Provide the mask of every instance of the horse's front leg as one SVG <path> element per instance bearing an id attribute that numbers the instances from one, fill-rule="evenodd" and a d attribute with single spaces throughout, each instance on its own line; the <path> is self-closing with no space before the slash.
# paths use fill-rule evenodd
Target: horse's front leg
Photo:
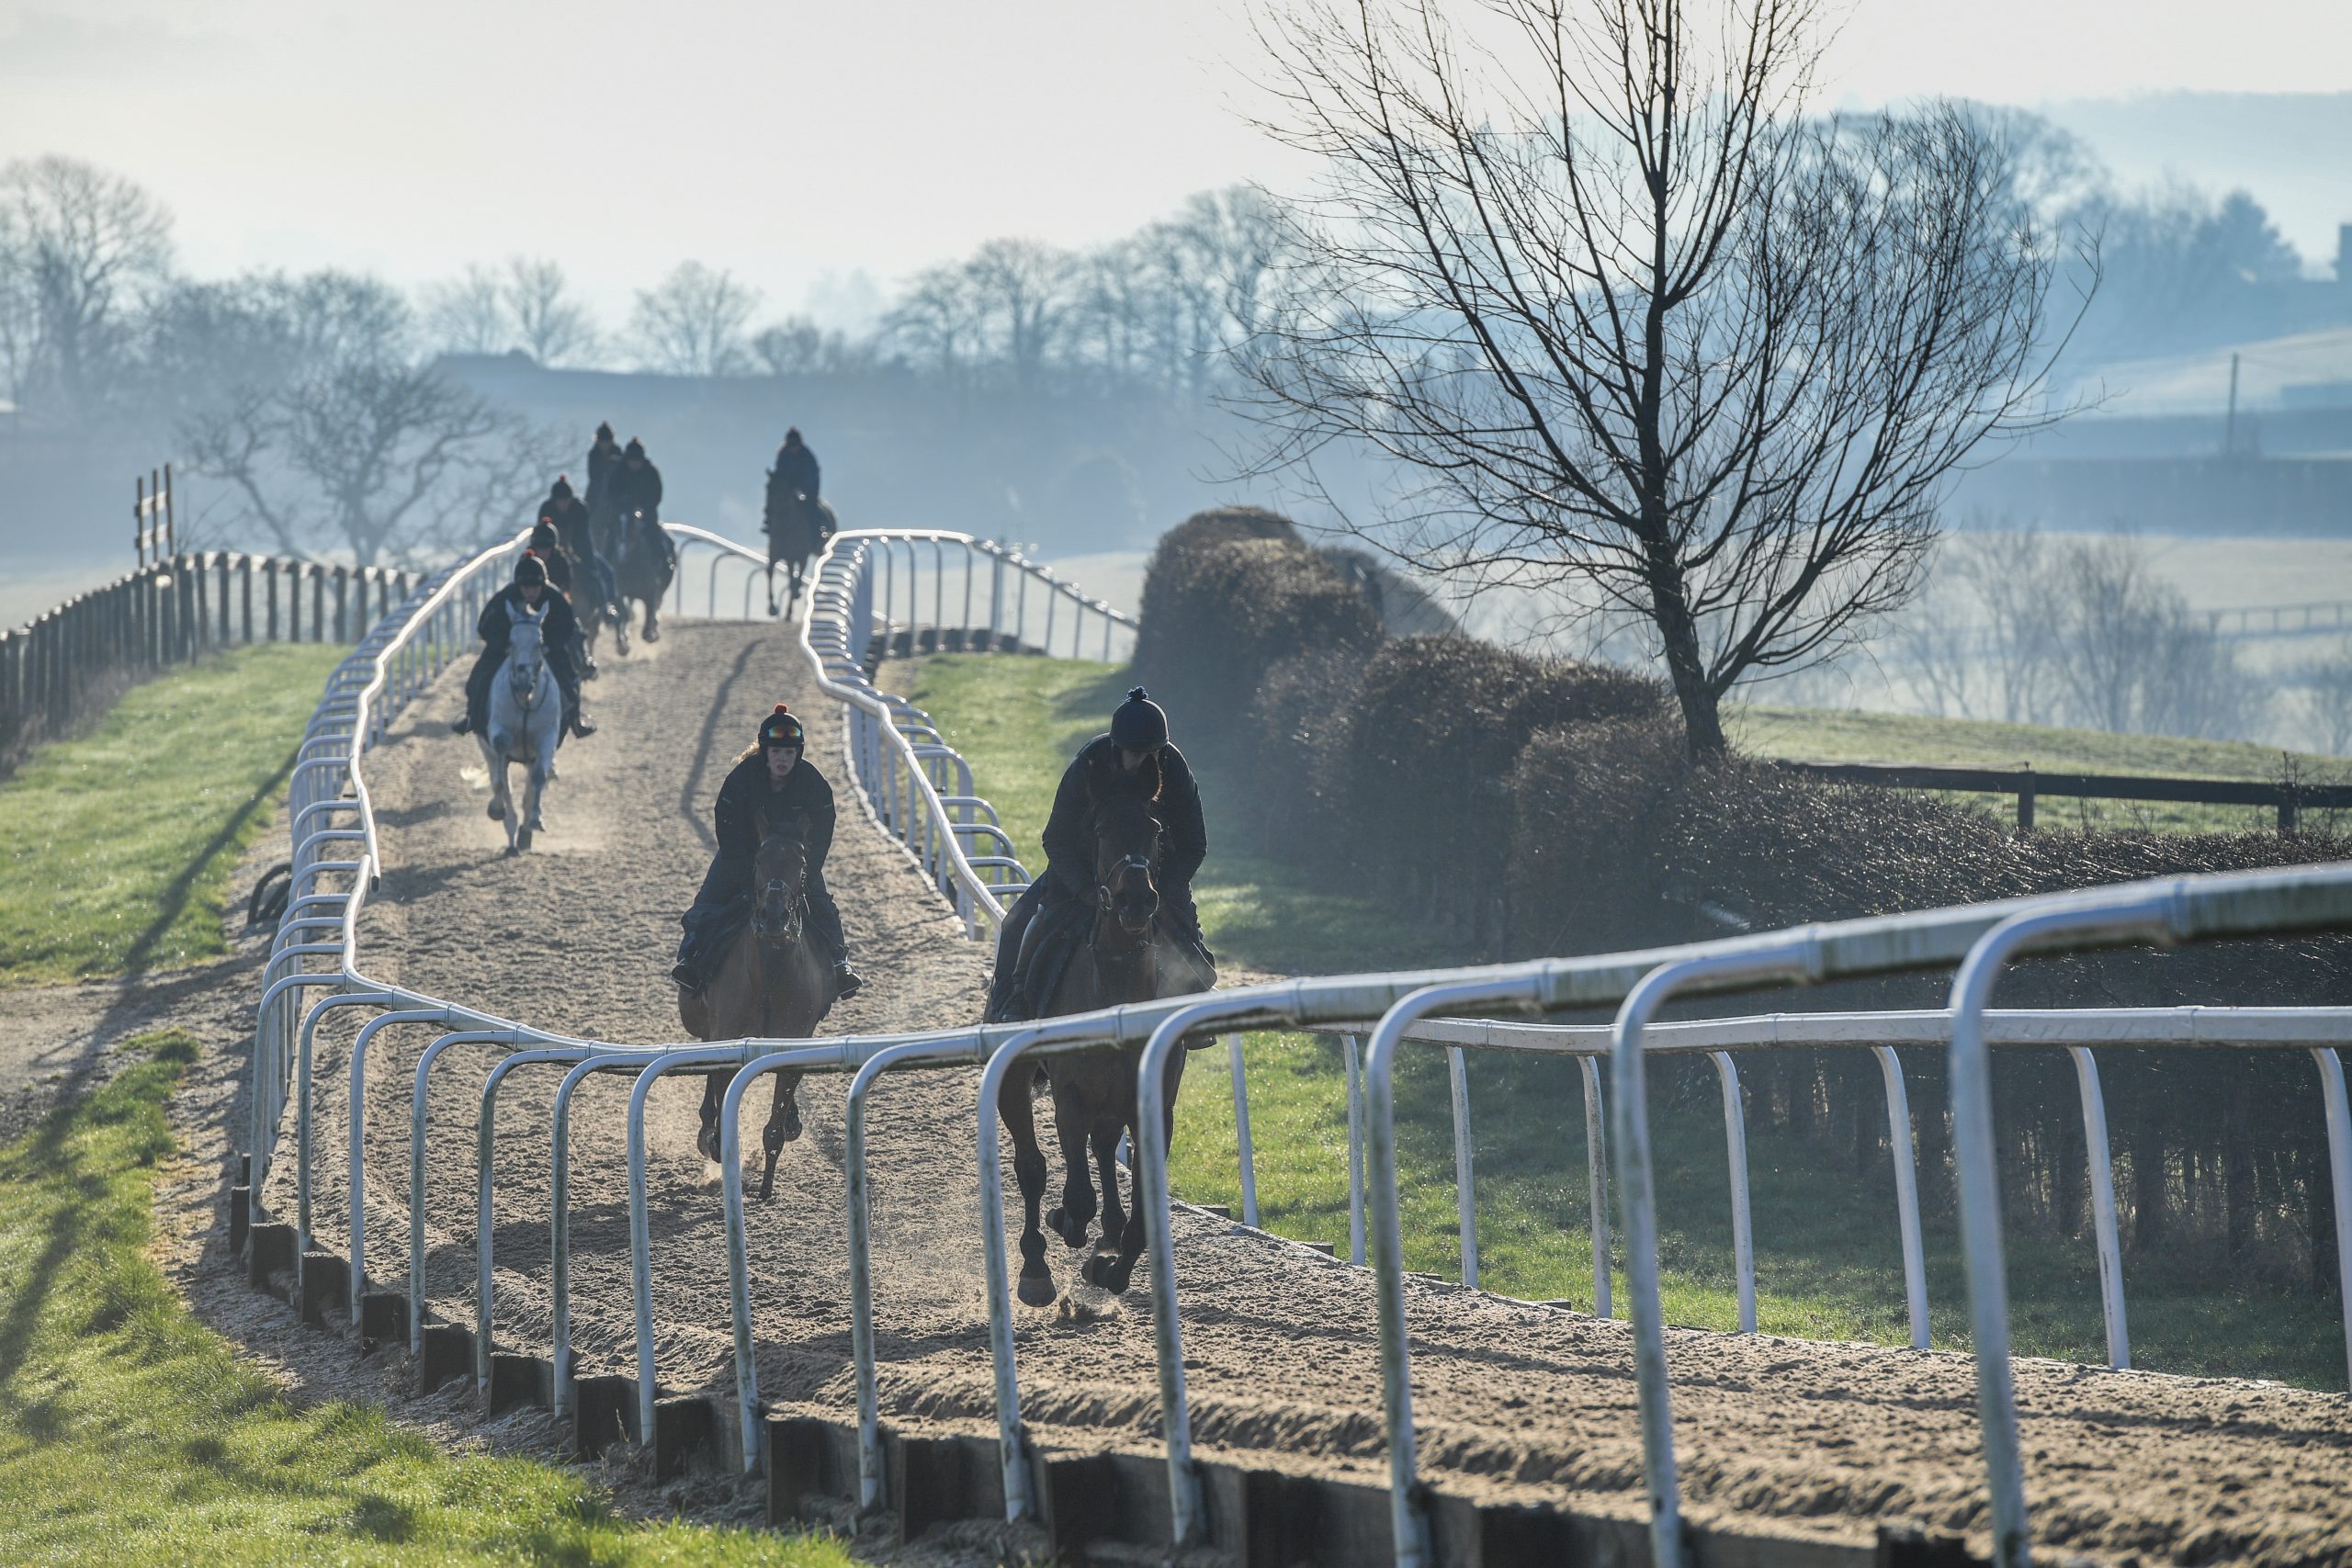
<path id="1" fill-rule="evenodd" d="M 1090 1174 L 1088 1156 L 1087 1119 L 1078 1108 L 1065 1105 L 1062 1093 L 1055 1096 L 1057 1128 L 1067 1170 L 1061 1205 L 1046 1213 L 1046 1223 L 1073 1249 L 1086 1245 L 1089 1224 L 1099 1210 Z"/>
<path id="2" fill-rule="evenodd" d="M 1039 1211 L 1048 1167 L 1038 1143 L 1030 1087 L 1025 1074 L 1015 1073 L 1001 1089 L 998 1107 L 1001 1118 L 1012 1141 L 1014 1172 L 1023 1202 L 1023 1222 L 1019 1242 L 1023 1261 L 1017 1284 L 1018 1300 L 1031 1306 L 1049 1305 L 1058 1293 L 1046 1257 L 1046 1244 L 1039 1224 Z"/>
<path id="3" fill-rule="evenodd" d="M 759 1195 L 763 1202 L 772 1196 L 774 1172 L 783 1145 L 802 1136 L 803 1128 L 796 1096 L 797 1086 L 803 1074 L 797 1070 L 782 1070 L 775 1073 L 775 1085 L 770 1117 L 763 1132 L 765 1166 Z"/>
<path id="4" fill-rule="evenodd" d="M 777 562 L 771 557 L 766 570 L 765 583 L 769 615 L 773 618 L 780 613 L 780 607 L 776 597 L 775 579 Z M 794 586 L 797 593 L 797 578 Z"/>
<path id="5" fill-rule="evenodd" d="M 1117 1151 L 1121 1138 L 1116 1131 L 1097 1131 L 1091 1139 L 1092 1152 L 1098 1166 L 1102 1195 L 1102 1234 L 1106 1240 L 1123 1235 L 1128 1216 L 1122 1203 L 1117 1162 Z"/>
<path id="6" fill-rule="evenodd" d="M 1114 1293 L 1124 1292 L 1131 1282 L 1132 1271 L 1148 1240 L 1147 1221 L 1153 1205 L 1147 1201 L 1139 1174 L 1135 1186 L 1133 1209 L 1121 1234 L 1116 1257 L 1099 1254 L 1090 1259 L 1085 1270 L 1088 1280 Z M 1177 1051 L 1167 1065 L 1163 1122 L 1163 1145 L 1171 1155 L 1174 1112 L 1186 1052 Z M 1127 1110 L 1128 1125 L 1138 1128 L 1132 1103 Z M 1137 1172 L 1142 1168 L 1138 1155 Z"/>
<path id="7" fill-rule="evenodd" d="M 658 618 L 660 593 L 656 592 L 644 599 L 644 616 L 642 629 L 643 639 L 650 644 L 660 640 L 660 629 Z"/>
<path id="8" fill-rule="evenodd" d="M 713 1072 L 706 1075 L 706 1089 L 699 1111 L 700 1124 L 696 1146 L 706 1158 L 715 1163 L 722 1158 L 719 1116 L 724 1091 L 732 1076 L 727 1072 Z"/>

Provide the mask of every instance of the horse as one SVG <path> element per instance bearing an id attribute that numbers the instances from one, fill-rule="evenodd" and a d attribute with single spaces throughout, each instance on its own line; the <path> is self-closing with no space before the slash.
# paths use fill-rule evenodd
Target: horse
<path id="1" fill-rule="evenodd" d="M 616 623 L 616 640 L 622 634 L 618 624 L 626 619 L 626 612 L 618 602 L 618 590 L 612 566 L 601 554 L 593 553 L 575 558 L 574 582 L 571 597 L 581 633 L 582 662 L 580 673 L 583 681 L 596 679 L 600 672 L 594 660 L 594 644 L 605 623 Z"/>
<path id="2" fill-rule="evenodd" d="M 753 904 L 744 929 L 733 939 L 702 993 L 680 992 L 680 1021 L 690 1036 L 702 1040 L 808 1038 L 829 1003 L 830 963 L 806 938 L 808 907 L 806 890 L 807 847 L 797 823 L 763 830 L 752 867 Z M 764 1201 L 771 1198 L 774 1172 L 782 1146 L 801 1136 L 802 1125 L 794 1091 L 803 1073 L 786 1069 L 775 1074 L 775 1097 L 762 1139 L 766 1161 L 758 1196 Z M 733 1070 L 707 1073 L 696 1147 L 715 1162 L 721 1155 L 719 1118 L 722 1098 Z"/>
<path id="3" fill-rule="evenodd" d="M 1097 841 L 1093 910 L 1087 942 L 1071 957 L 1044 1006 L 1043 1016 L 1058 1016 L 1213 988 L 1216 976 L 1197 958 L 1188 937 L 1161 908 L 1157 877 L 1165 834 L 1153 803 L 1141 789 L 1121 779 L 1094 794 Z M 1139 1045 L 1057 1055 L 1049 1074 L 1057 1127 L 1067 1171 L 1061 1203 L 1044 1217 L 1071 1249 L 1082 1248 L 1099 1204 L 1089 1168 L 1090 1150 L 1102 1178 L 1102 1240 L 1116 1253 L 1098 1252 L 1082 1266 L 1085 1280 L 1114 1293 L 1125 1292 L 1146 1240 L 1141 1204 L 1129 1213 L 1121 1205 L 1115 1155 L 1122 1138 L 1136 1131 Z M 1000 1092 L 998 1112 L 1013 1142 L 1015 1173 L 1024 1206 L 1018 1297 L 1032 1307 L 1049 1304 L 1057 1295 L 1038 1220 L 1047 1168 L 1035 1127 L 1030 1073 L 1015 1073 Z M 1185 1054 L 1179 1052 L 1167 1065 L 1170 1135 Z"/>
<path id="4" fill-rule="evenodd" d="M 622 547 L 616 570 L 617 590 L 614 627 L 616 651 L 625 656 L 628 650 L 628 604 L 633 600 L 643 605 L 642 637 L 649 643 L 660 640 L 659 605 L 673 579 L 676 563 L 659 525 L 647 519 L 642 511 L 632 512 L 624 516 Z"/>
<path id="5" fill-rule="evenodd" d="M 763 525 L 768 539 L 768 609 L 772 617 L 780 612 L 774 581 L 778 565 L 788 566 L 788 590 L 784 607 L 798 602 L 808 566 L 839 527 L 835 514 L 828 503 L 797 491 L 779 499 L 772 487 L 769 512 Z"/>
<path id="6" fill-rule="evenodd" d="M 507 655 L 492 684 L 487 725 L 478 737 L 493 788 L 487 814 L 505 824 L 510 855 L 531 848 L 534 833 L 544 829 L 540 802 L 563 731 L 563 705 L 558 683 L 545 656 L 543 627 L 546 607 L 517 606 L 512 619 Z M 518 813 L 509 791 L 509 763 L 522 762 L 526 768 L 524 798 Z"/>

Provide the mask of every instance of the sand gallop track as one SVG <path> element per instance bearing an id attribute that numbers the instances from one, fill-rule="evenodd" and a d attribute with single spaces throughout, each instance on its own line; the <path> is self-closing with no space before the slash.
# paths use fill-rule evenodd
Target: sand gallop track
<path id="1" fill-rule="evenodd" d="M 539 852 L 505 859 L 472 743 L 449 736 L 457 677 L 416 706 L 369 764 L 387 869 L 361 931 L 363 968 L 413 987 L 569 1032 L 648 1043 L 678 1038 L 667 969 L 681 909 L 706 863 L 711 795 L 766 707 L 781 698 L 811 716 L 812 757 L 841 784 L 840 728 L 784 630 L 684 623 L 588 689 L 604 734 L 565 749 Z M 2041 1545 L 2117 1561 L 2352 1562 L 2352 1404 L 2336 1395 L 2029 1362 L 2018 1370 L 2035 1534 Z M 1678 1442 L 1693 1519 L 1826 1540 L 1866 1542 L 1882 1522 L 1981 1533 L 1984 1518 L 1971 1365 L 1956 1356 L 1691 1333 L 1670 1337 Z M 1620 1324 L 1418 1285 L 1409 1295 L 1423 1471 L 1442 1490 L 1634 1517 L 1642 1505 L 1630 1337 Z M 1370 1276 L 1194 1215 L 1177 1235 L 1196 1437 L 1204 1450 L 1256 1464 L 1385 1479 Z M 978 1430 L 991 1419 L 974 1161 L 976 1072 L 896 1077 L 878 1091 L 875 1144 L 877 1327 L 886 1418 Z M 839 1078 L 815 1078 L 802 1090 L 808 1132 L 779 1167 L 777 1200 L 751 1219 L 762 1391 L 769 1399 L 843 1415 L 851 1410 Z M 952 1025 L 977 1016 L 983 962 L 900 852 L 869 823 L 843 784 L 842 825 L 829 871 L 870 987 L 827 1023 L 835 1032 Z M 650 1137 L 661 1381 L 674 1387 L 731 1386 L 723 1237 L 715 1175 L 692 1146 L 699 1081 L 678 1080 L 655 1093 Z M 1047 1449 L 1149 1446 L 1159 1427 L 1147 1294 L 1139 1281 L 1120 1310 L 1091 1321 L 1018 1308 L 1024 1416 Z M 628 1278 L 623 1079 L 593 1079 L 574 1116 L 572 1333 L 582 1372 L 628 1370 L 634 1346 Z M 500 1342 L 546 1352 L 549 1069 L 518 1075 L 500 1111 L 496 1243 Z M 489 1055 L 450 1056 L 433 1093 L 429 1295 L 446 1318 L 470 1322 L 475 1107 Z M 396 1282 L 405 1268 L 405 1137 L 413 1062 L 430 1030 L 389 1029 L 370 1050 L 368 1114 L 371 1274 Z M 343 1246 L 346 1011 L 321 1047 L 321 1243 Z M 272 1212 L 292 1212 L 289 1160 L 273 1175 Z"/>

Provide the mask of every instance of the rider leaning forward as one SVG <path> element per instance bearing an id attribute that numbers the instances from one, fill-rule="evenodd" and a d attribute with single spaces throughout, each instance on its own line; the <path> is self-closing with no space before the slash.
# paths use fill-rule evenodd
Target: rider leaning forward
<path id="1" fill-rule="evenodd" d="M 1060 781 L 1044 836 L 1047 867 L 1009 910 L 1001 928 L 987 1017 L 991 1022 L 1011 1021 L 1019 1003 L 1014 991 L 1024 935 L 1042 908 L 1092 897 L 1095 883 L 1096 835 L 1091 781 L 1140 776 L 1149 784 L 1167 837 L 1158 878 L 1162 908 L 1185 938 L 1198 943 L 1201 934 L 1191 884 L 1207 852 L 1199 790 L 1182 753 L 1170 741 L 1167 715 L 1139 685 L 1114 712 L 1109 730 L 1081 748 Z"/>
<path id="2" fill-rule="evenodd" d="M 761 724 L 754 745 L 741 755 L 719 788 L 714 810 L 717 850 L 692 906 L 682 919 L 684 933 L 672 977 L 686 991 L 701 991 L 718 955 L 708 937 L 729 904 L 749 900 L 763 822 L 777 828 L 797 818 L 807 851 L 805 882 L 809 933 L 832 961 L 835 998 L 854 995 L 864 981 L 850 965 L 841 915 L 823 878 L 823 865 L 834 833 L 835 809 L 832 788 L 813 763 L 805 759 L 805 732 L 799 718 L 780 703 Z"/>
<path id="3" fill-rule="evenodd" d="M 583 739 L 595 733 L 596 727 L 581 715 L 579 675 L 571 657 L 579 631 L 569 603 L 548 586 L 548 570 L 540 557 L 526 550 L 516 562 L 512 582 L 483 607 L 477 628 L 485 645 L 467 682 L 467 713 L 451 727 L 458 734 L 481 731 L 486 728 L 491 683 L 507 655 L 513 623 L 524 610 L 544 610 L 541 638 L 547 663 L 562 694 L 566 720 L 573 735 Z"/>

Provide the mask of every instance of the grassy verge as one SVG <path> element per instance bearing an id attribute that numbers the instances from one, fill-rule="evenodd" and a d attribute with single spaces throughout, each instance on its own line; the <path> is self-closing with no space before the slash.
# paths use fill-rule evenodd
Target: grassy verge
<path id="1" fill-rule="evenodd" d="M 1854 711 L 1744 705 L 1724 710 L 1733 745 L 1752 755 L 1826 761 L 1894 761 L 1918 764 L 2013 768 L 2028 764 L 2041 772 L 2070 772 L 2276 782 L 2287 772 L 2306 782 L 2336 782 L 2347 773 L 2344 760 L 2278 750 L 2253 744 Z M 2148 802 L 2076 801 L 2045 796 L 2038 805 L 2038 822 L 2043 828 L 2182 832 L 2269 830 L 2277 825 L 2273 808 Z M 1975 801 L 2007 820 L 2014 813 L 2013 796 L 1956 795 L 1952 798 Z M 2323 828 L 2326 814 L 2315 814 L 2306 825 Z"/>
<path id="2" fill-rule="evenodd" d="M 239 856 L 275 811 L 294 750 L 325 678 L 345 651 L 327 645 L 262 645 L 231 651 L 129 691 L 95 733 L 40 746 L 0 788 L 0 986 L 63 981 L 183 964 L 224 953 L 220 908 Z"/>
<path id="3" fill-rule="evenodd" d="M 101 1089 L 0 1153 L 0 1560 L 52 1563 L 224 1561 L 352 1563 L 847 1564 L 848 1555 L 830 1541 L 615 1519 L 576 1477 L 544 1464 L 484 1455 L 451 1457 L 366 1408 L 340 1403 L 294 1409 L 223 1341 L 190 1319 L 147 1257 L 155 1164 L 173 1147 L 164 1100 L 196 1049 L 187 1037 L 164 1032 L 126 1043 L 139 1057 Z"/>
<path id="4" fill-rule="evenodd" d="M 1811 1144 L 1757 1134 L 1749 1141 L 1760 1329 L 1801 1337 L 1908 1343 L 1890 1172 L 1842 1170 Z M 1590 1304 L 1592 1267 L 1581 1093 L 1574 1064 L 1472 1057 L 1471 1084 L 1482 1284 L 1516 1296 Z M 985 656 L 930 658 L 907 674 L 910 694 L 966 756 L 1023 853 L 1034 857 L 1059 772 L 1080 741 L 1099 731 L 1127 682 L 1124 672 L 1098 663 Z M 2262 1376 L 2325 1389 L 2342 1386 L 2342 1336 L 2335 1303 L 2310 1293 L 2212 1282 L 2209 1258 L 2187 1247 L 2160 1258 L 2125 1259 L 2135 1364 L 2203 1375 Z M 1250 781 L 1204 778 L 1213 851 L 1197 886 L 1209 939 L 1222 956 L 1259 967 L 1306 973 L 1440 961 L 1407 925 L 1369 902 L 1325 892 L 1219 841 L 1220 795 Z M 1303 1035 L 1252 1035 L 1246 1045 L 1261 1220 L 1279 1234 L 1346 1247 L 1349 1234 L 1345 1093 L 1337 1043 Z M 1717 1089 L 1704 1063 L 1661 1063 L 1652 1088 L 1667 1316 L 1677 1323 L 1727 1330 L 1737 1325 L 1727 1172 Z M 2113 749 L 1969 751 L 1992 728 L 1833 714 L 1781 749 L 1790 754 L 2043 763 L 2118 772 L 2215 772 L 2214 758 L 2259 750 L 2027 729 L 2026 736 Z M 1411 1052 L 1400 1068 L 1400 1165 L 1408 1267 L 1454 1278 L 1460 1269 L 1449 1101 L 1442 1055 Z M 2095 1255 L 2087 1237 L 2013 1237 L 2008 1256 L 2018 1353 L 2102 1363 L 2105 1345 Z M 1181 1106 L 1171 1179 L 1188 1199 L 1238 1205 L 1238 1154 L 1222 1051 L 1194 1056 Z M 1935 1344 L 1965 1346 L 1965 1292 L 1954 1220 L 1923 1172 L 1928 1280 Z M 1912 732 L 1950 750 L 1875 749 Z M 1622 1252 L 1613 1269 L 1622 1311 Z"/>
<path id="5" fill-rule="evenodd" d="M 1130 682 L 1121 668 L 1091 661 L 979 655 L 944 655 L 927 658 L 907 673 L 905 694 L 932 713 L 948 741 L 966 756 L 1025 864 L 1041 871 L 1043 831 L 1063 769 L 1083 742 L 1102 731 Z M 1205 935 L 1223 965 L 1287 973 L 1346 972 L 1426 960 L 1429 938 L 1382 905 L 1314 886 L 1295 871 L 1241 850 L 1220 822 L 1220 805 L 1253 782 L 1204 773 L 1201 777 L 1211 854 L 1193 886 Z M 1181 747 L 1187 716 L 1175 719 Z"/>

